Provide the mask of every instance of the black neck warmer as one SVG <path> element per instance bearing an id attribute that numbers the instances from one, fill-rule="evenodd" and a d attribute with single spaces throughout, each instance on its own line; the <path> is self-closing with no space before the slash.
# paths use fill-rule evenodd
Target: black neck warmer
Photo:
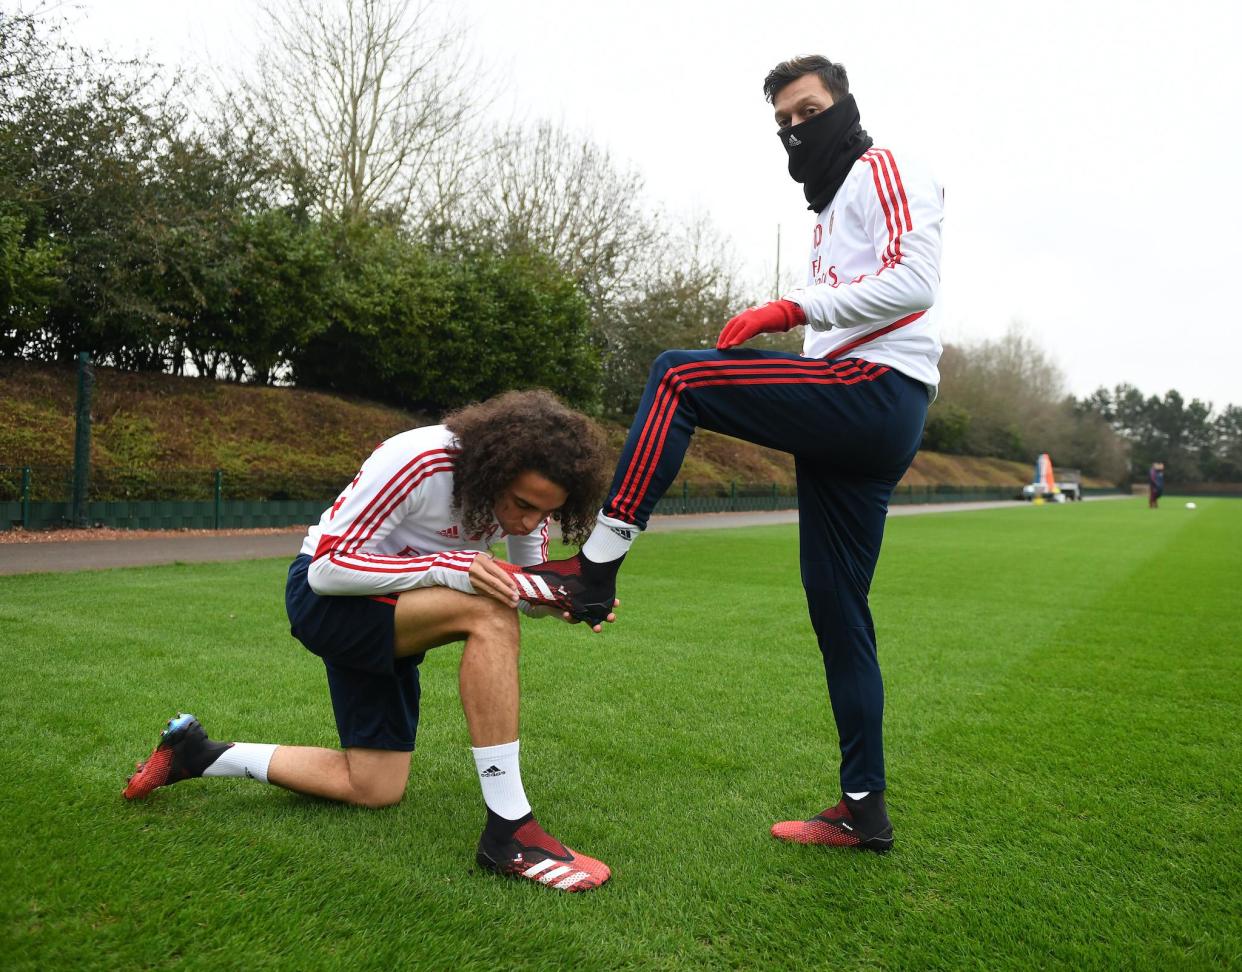
<path id="1" fill-rule="evenodd" d="M 860 117 L 853 95 L 847 95 L 826 110 L 797 125 L 782 129 L 777 133 L 789 157 L 788 171 L 793 179 L 802 184 L 810 209 L 818 213 L 831 202 L 854 162 L 874 143 L 860 125 Z"/>

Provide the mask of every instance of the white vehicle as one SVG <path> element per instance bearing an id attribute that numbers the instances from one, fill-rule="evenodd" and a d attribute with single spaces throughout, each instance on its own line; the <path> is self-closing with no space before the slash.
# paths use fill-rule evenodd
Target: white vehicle
<path id="1" fill-rule="evenodd" d="M 1032 501 L 1039 497 L 1042 501 L 1058 502 L 1078 501 L 1082 499 L 1081 475 L 1078 469 L 1063 469 L 1059 474 L 1055 473 L 1049 456 L 1045 453 L 1038 457 L 1035 468 L 1035 478 L 1033 482 L 1024 486 L 1022 492 L 1022 499 Z"/>

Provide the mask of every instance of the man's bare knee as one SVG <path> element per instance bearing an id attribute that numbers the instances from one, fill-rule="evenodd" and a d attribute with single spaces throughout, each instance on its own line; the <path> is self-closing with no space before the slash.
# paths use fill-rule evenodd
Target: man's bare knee
<path id="1" fill-rule="evenodd" d="M 399 657 L 481 636 L 490 640 L 509 639 L 516 643 L 520 628 L 518 614 L 514 608 L 486 595 L 468 594 L 443 588 L 425 588 L 406 592 L 400 595 L 394 620 L 395 648 Z"/>
<path id="2" fill-rule="evenodd" d="M 371 809 L 379 809 L 395 805 L 401 801 L 406 788 L 406 779 L 357 779 L 351 774 L 350 803 Z"/>
<path id="3" fill-rule="evenodd" d="M 517 611 L 492 598 L 484 596 L 476 596 L 475 600 L 480 602 L 472 613 L 471 622 L 471 634 L 486 635 L 492 639 L 503 639 L 510 640 L 516 645 L 520 628 Z"/>
<path id="4" fill-rule="evenodd" d="M 377 757 L 373 751 L 346 750 L 350 787 L 348 802 L 354 805 L 375 809 L 392 806 L 400 802 L 406 789 L 409 769 L 409 754 L 397 752 L 387 753 Z"/>
<path id="5" fill-rule="evenodd" d="M 399 789 L 383 788 L 354 788 L 352 798 L 349 802 L 354 805 L 370 809 L 381 809 L 394 806 L 400 802 L 404 794 L 405 788 L 404 783 Z"/>

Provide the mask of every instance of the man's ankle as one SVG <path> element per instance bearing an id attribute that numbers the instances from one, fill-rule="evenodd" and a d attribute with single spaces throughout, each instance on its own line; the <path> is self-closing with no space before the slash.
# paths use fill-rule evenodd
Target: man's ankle
<path id="1" fill-rule="evenodd" d="M 616 575 L 626 556 L 624 553 L 617 558 L 603 562 L 594 561 L 586 555 L 585 550 L 579 552 L 578 558 L 582 569 L 582 575 L 586 578 L 593 581 L 605 580 Z"/>
<path id="2" fill-rule="evenodd" d="M 594 529 L 582 547 L 581 554 L 582 561 L 598 565 L 613 564 L 614 573 L 640 531 L 636 525 L 611 517 L 600 511 Z"/>
<path id="3" fill-rule="evenodd" d="M 484 831 L 485 839 L 495 842 L 503 842 L 509 840 L 518 829 L 533 818 L 533 812 L 528 812 L 515 820 L 510 820 L 499 815 L 490 808 L 486 808 L 487 816 Z"/>

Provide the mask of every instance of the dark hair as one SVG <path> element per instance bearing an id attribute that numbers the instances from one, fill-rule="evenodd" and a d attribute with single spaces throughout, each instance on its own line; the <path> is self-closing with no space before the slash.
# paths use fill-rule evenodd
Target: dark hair
<path id="1" fill-rule="evenodd" d="M 816 73 L 835 102 L 845 97 L 849 92 L 848 78 L 844 66 L 819 55 L 808 55 L 794 58 L 780 63 L 768 73 L 764 80 L 763 89 L 766 100 L 771 104 L 779 91 L 792 82 L 808 74 Z"/>
<path id="2" fill-rule="evenodd" d="M 551 516 L 559 523 L 566 543 L 582 544 L 592 527 L 607 482 L 604 436 L 589 418 L 566 407 L 553 393 L 541 390 L 509 391 L 481 403 L 471 404 L 445 416 L 444 423 L 457 439 L 460 450 L 454 465 L 453 504 L 469 534 L 485 533 L 494 521 L 493 506 L 503 491 L 523 472 L 534 471 L 564 489 L 569 494 L 563 507 Z"/>

